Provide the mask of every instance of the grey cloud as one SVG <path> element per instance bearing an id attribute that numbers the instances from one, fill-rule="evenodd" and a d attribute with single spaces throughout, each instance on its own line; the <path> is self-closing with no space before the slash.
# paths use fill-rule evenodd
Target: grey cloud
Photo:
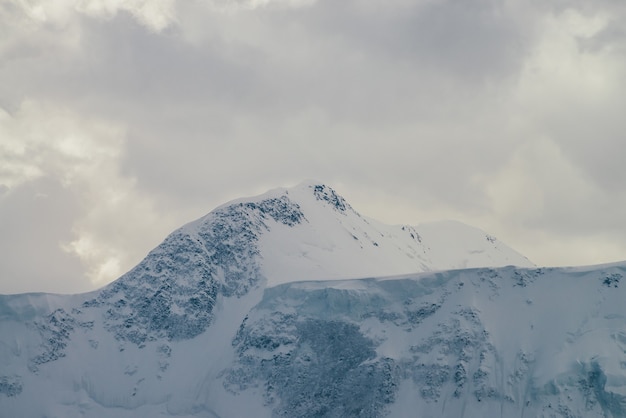
<path id="1" fill-rule="evenodd" d="M 586 106 L 578 109 L 573 107 L 568 108 L 567 113 L 556 117 L 549 124 L 552 133 L 562 145 L 566 154 L 584 170 L 586 176 L 594 181 L 596 186 L 608 194 L 622 195 L 624 191 L 623 186 L 626 182 L 626 170 L 623 163 L 624 141 L 624 132 L 626 125 L 618 109 L 626 109 L 626 100 L 617 100 L 597 106 Z"/>
<path id="2" fill-rule="evenodd" d="M 340 20 L 336 18 L 329 20 L 338 25 L 330 30 L 348 37 L 359 51 L 396 62 L 401 65 L 408 62 L 417 69 L 449 74 L 456 78 L 479 80 L 492 77 L 498 78 L 515 73 L 526 52 L 523 29 L 520 25 L 518 16 L 510 15 L 504 7 L 489 1 L 478 0 L 464 1 L 445 0 L 425 3 L 416 2 L 412 5 L 395 11 L 375 10 L 366 14 L 355 13 L 357 2 L 346 2 L 339 10 L 343 12 Z M 327 10 L 320 19 L 319 26 L 327 28 L 323 23 L 330 15 L 335 14 L 337 8 L 332 2 L 324 1 L 316 4 L 325 6 Z"/>
<path id="3" fill-rule="evenodd" d="M 579 45 L 582 51 L 588 53 L 600 53 L 607 49 L 612 49 L 622 53 L 626 53 L 626 30 L 623 26 L 623 21 L 614 18 L 605 28 L 592 36 L 588 37 L 582 37 L 578 39 Z"/>
<path id="4" fill-rule="evenodd" d="M 38 66 L 28 67 L 26 73 L 20 65 L 4 69 L 4 78 L 23 87 L 23 93 L 75 101 L 79 105 L 99 103 L 97 111 L 117 109 L 139 113 L 144 105 L 158 117 L 159 110 L 169 113 L 214 103 L 221 109 L 238 113 L 245 111 L 279 117 L 294 110 L 314 107 L 325 108 L 334 119 L 358 119 L 360 123 L 386 119 L 393 122 L 411 117 L 428 117 L 438 108 L 415 98 L 421 97 L 453 104 L 458 94 L 479 93 L 467 79 L 511 76 L 515 73 L 524 54 L 521 35 L 511 16 L 500 16 L 484 2 L 474 2 L 469 6 L 456 2 L 441 2 L 395 14 L 379 15 L 358 13 L 357 2 L 347 2 L 342 7 L 324 0 L 306 8 L 259 11 L 260 27 L 245 28 L 249 22 L 248 14 L 225 16 L 205 10 L 203 18 L 209 34 L 209 39 L 199 45 L 187 44 L 181 34 L 184 28 L 172 28 L 157 34 L 151 33 L 124 13 L 105 21 L 82 17 L 81 45 L 85 52 L 60 51 L 42 57 Z M 415 112 L 398 112 L 399 104 L 414 108 Z M 228 35 L 229 31 L 242 31 L 232 39 Z M 265 40 L 268 26 L 274 33 Z"/>
<path id="5" fill-rule="evenodd" d="M 0 282 L 2 293 L 16 293 L 35 290 L 52 292 L 71 293 L 90 290 L 91 286 L 85 279 L 82 266 L 77 258 L 63 251 L 60 244 L 71 239 L 70 231 L 73 220 L 78 214 L 78 203 L 72 193 L 53 180 L 43 178 L 0 197 L 0 249 L 2 264 Z"/>
<path id="6" fill-rule="evenodd" d="M 99 119 L 125 127 L 124 148 L 113 165 L 126 191 L 146 198 L 132 208 L 155 208 L 151 219 L 167 217 L 167 227 L 200 215 L 228 199 L 313 177 L 345 186 L 361 202 L 367 202 L 367 194 L 385 196 L 386 206 L 375 202 L 356 209 L 389 222 L 419 222 L 421 217 L 454 216 L 502 234 L 501 238 L 514 246 L 540 229 L 555 239 L 587 236 L 594 231 L 605 234 L 623 225 L 618 209 L 623 203 L 622 134 L 623 84 L 620 72 L 625 60 L 619 46 L 623 44 L 619 27 L 624 15 L 614 14 L 614 22 L 590 38 L 574 40 L 581 48 L 573 54 L 589 54 L 594 65 L 614 83 L 614 92 L 568 96 L 581 81 L 581 75 L 563 70 L 572 78 L 560 88 L 558 73 L 536 59 L 545 37 L 554 36 L 542 26 L 571 9 L 589 16 L 616 10 L 615 3 L 602 1 L 589 8 L 582 2 L 545 2 L 437 1 L 381 2 L 320 0 L 305 7 L 248 7 L 226 13 L 204 2 L 177 2 L 173 8 L 177 22 L 156 31 L 128 11 L 103 18 L 82 13 L 72 14 L 63 25 L 40 25 L 26 31 L 16 24 L 11 30 L 16 34 L 0 55 L 0 104 L 6 109 L 18 108 L 25 98 L 69 108 L 86 120 Z M 550 183 L 537 174 L 552 175 L 550 161 L 523 150 L 533 139 L 547 137 L 558 147 L 562 174 Z M 127 239 L 130 229 L 126 222 L 118 235 L 106 238 L 109 247 L 125 242 L 148 246 L 139 238 Z M 64 220 L 65 229 L 51 232 L 48 238 L 66 236 L 74 223 Z M 533 208 L 523 193 L 537 194 L 542 202 Z M 164 229 L 153 233 L 151 241 L 170 231 Z M 571 187 L 579 183 L 587 187 L 583 192 Z M 392 211 L 399 219 L 385 218 Z M 68 194 L 68 207 L 76 207 Z"/>
<path id="7" fill-rule="evenodd" d="M 366 176 L 367 166 L 373 162 L 388 173 L 397 171 L 401 159 L 405 178 L 435 176 L 450 178 L 449 184 L 431 185 L 433 194 L 449 192 L 451 199 L 475 192 L 471 187 L 459 187 L 461 194 L 450 187 L 471 168 L 493 169 L 504 147 L 479 139 L 489 131 L 502 130 L 493 120 L 475 132 L 455 132 L 453 137 L 432 133 L 427 129 L 416 128 L 420 122 L 429 125 L 477 119 L 476 110 L 483 107 L 497 113 L 496 99 L 466 81 L 467 70 L 457 54 L 476 53 L 477 48 L 447 48 L 440 45 L 437 36 L 446 37 L 452 43 L 467 38 L 485 53 L 508 55 L 513 25 L 498 21 L 497 14 L 482 5 L 479 11 L 455 5 L 449 21 L 444 9 L 446 3 L 384 16 L 358 14 L 356 2 L 339 5 L 319 1 L 311 8 L 261 12 L 258 19 L 278 33 L 259 45 L 254 44 L 255 28 L 231 42 L 209 38 L 203 48 L 178 44 L 175 37 L 167 39 L 188 54 L 197 54 L 198 65 L 185 64 L 180 67 L 220 67 L 208 58 L 219 57 L 220 48 L 228 48 L 232 66 L 209 78 L 182 75 L 174 86 L 181 89 L 192 80 L 194 92 L 207 92 L 197 102 L 182 94 L 174 109 L 165 102 L 151 103 L 149 109 L 154 115 L 153 131 L 143 123 L 143 132 L 134 132 L 138 140 L 131 141 L 126 167 L 140 179 L 154 178 L 145 187 L 159 188 L 169 184 L 185 184 L 178 191 L 203 189 L 211 176 L 197 176 L 193 170 L 177 170 L 178 164 L 150 165 L 168 156 L 214 176 L 224 175 L 233 180 L 248 167 L 256 172 L 269 173 L 277 166 L 297 178 L 300 170 L 305 178 L 330 170 L 343 175 Z M 485 20 L 486 33 L 471 37 L 472 23 L 458 31 L 459 20 L 473 20 L 477 15 Z M 314 142 L 321 149 L 334 148 L 347 151 L 341 156 L 317 156 L 309 150 Z M 493 73 L 495 66 L 483 57 L 474 64 L 484 63 L 484 74 Z M 213 82 L 233 96 L 227 97 L 211 92 Z M 447 59 L 450 74 L 434 74 Z M 150 138 L 158 135 L 169 138 L 156 146 Z M 421 150 L 440 149 L 436 158 Z M 432 164 L 436 161 L 449 161 L 452 170 L 445 170 L 446 164 Z M 157 75 L 163 68 L 156 63 L 150 66 Z M 300 160 L 295 171 L 291 171 L 293 159 Z M 489 45 L 483 45 L 482 38 L 494 38 Z M 162 84 L 152 83 L 155 90 L 164 88 Z M 207 26 L 217 23 L 208 16 Z M 344 158 L 352 153 L 362 158 Z M 163 52 L 163 57 L 170 59 L 172 54 Z M 240 181 L 244 183 L 250 177 L 243 175 Z M 146 68 L 142 63 L 132 68 Z M 168 97 L 179 99 L 175 92 Z M 185 62 L 184 56 L 174 62 Z M 265 160 L 272 160 L 270 169 Z M 220 161 L 230 161 L 226 167 Z"/>

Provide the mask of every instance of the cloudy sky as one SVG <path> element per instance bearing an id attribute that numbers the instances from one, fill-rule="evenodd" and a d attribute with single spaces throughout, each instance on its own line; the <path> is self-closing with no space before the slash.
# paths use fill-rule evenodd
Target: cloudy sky
<path id="1" fill-rule="evenodd" d="M 330 184 L 363 214 L 385 222 L 415 224 L 436 219 L 457 219 L 491 232 L 541 266 L 593 264 L 626 259 L 626 3 L 618 0 L 13 0 L 0 0 L 0 293 L 39 291 L 70 293 L 94 289 L 114 279 L 138 262 L 172 230 L 229 200 L 313 178 Z"/>

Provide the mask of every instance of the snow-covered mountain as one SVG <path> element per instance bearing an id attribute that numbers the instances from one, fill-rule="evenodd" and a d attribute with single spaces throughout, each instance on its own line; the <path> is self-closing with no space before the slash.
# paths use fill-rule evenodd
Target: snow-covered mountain
<path id="1" fill-rule="evenodd" d="M 245 228 L 247 234 L 257 238 L 252 244 L 248 236 L 243 237 L 245 247 L 254 247 L 258 253 L 260 277 L 267 281 L 268 286 L 299 280 L 358 278 L 470 267 L 515 265 L 520 266 L 534 266 L 530 261 L 485 232 L 458 222 L 446 221 L 423 224 L 416 227 L 406 225 L 390 226 L 362 216 L 330 187 L 313 182 L 307 182 L 291 189 L 277 189 L 260 196 L 228 203 L 205 217 L 184 227 L 182 231 L 190 236 L 199 235 L 198 231 L 215 228 L 215 222 L 228 223 L 229 229 Z M 200 241 L 210 239 L 215 241 L 216 236 L 199 236 Z M 235 219 L 236 225 L 227 222 Z"/>
<path id="2" fill-rule="evenodd" d="M 626 416 L 626 310 L 621 282 L 626 264 L 575 269 L 537 269 L 525 258 L 482 231 L 452 221 L 418 226 L 387 226 L 361 216 L 330 187 L 307 182 L 295 188 L 275 190 L 258 197 L 232 202 L 174 232 L 135 268 L 103 289 L 86 294 L 67 296 L 42 294 L 0 295 L 0 417 L 273 417 L 546 416 Z"/>

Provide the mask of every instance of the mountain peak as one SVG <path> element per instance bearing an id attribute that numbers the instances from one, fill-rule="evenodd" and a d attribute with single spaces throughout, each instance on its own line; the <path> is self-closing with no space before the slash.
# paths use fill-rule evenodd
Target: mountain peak
<path id="1" fill-rule="evenodd" d="M 483 231 L 457 222 L 391 226 L 359 215 L 336 191 L 320 182 L 306 182 L 290 189 L 276 189 L 259 196 L 232 201 L 173 232 L 134 269 L 104 288 L 88 294 L 71 296 L 21 295 L 0 298 L 0 409 L 9 416 L 41 416 L 50 411 L 63 416 L 124 417 L 172 414 L 180 416 L 407 416 L 421 409 L 426 415 L 473 416 L 553 415 L 553 404 L 565 407 L 563 416 L 586 416 L 591 406 L 596 416 L 624 416 L 624 380 L 618 364 L 626 342 L 623 326 L 623 264 L 588 270 L 493 268 L 506 265 L 533 266 L 528 260 Z M 587 304 L 583 310 L 560 297 L 565 289 Z M 597 355 L 612 350 L 611 359 Z M 415 274 L 435 270 L 449 271 Z"/>
<path id="2" fill-rule="evenodd" d="M 269 286 L 296 280 L 343 279 L 373 275 L 380 276 L 405 274 L 425 271 L 472 267 L 513 265 L 533 267 L 530 261 L 483 231 L 455 221 L 419 225 L 414 227 L 386 225 L 362 216 L 333 188 L 319 181 L 307 180 L 291 188 L 277 188 L 257 196 L 235 200 L 221 206 L 187 228 L 190 235 L 197 234 L 199 230 L 212 229 L 217 222 L 222 230 L 227 230 L 234 234 L 244 230 L 249 245 L 253 246 L 258 273 Z M 220 235 L 220 239 L 228 241 L 228 237 Z M 208 239 L 217 239 L 215 234 Z"/>
<path id="3" fill-rule="evenodd" d="M 331 187 L 322 182 L 315 180 L 306 180 L 292 187 L 287 188 L 283 187 L 272 189 L 264 193 L 255 196 L 238 198 L 219 206 L 216 210 L 230 206 L 253 203 L 266 202 L 266 205 L 272 202 L 284 202 L 286 198 L 297 204 L 302 200 L 309 201 L 311 197 L 315 197 L 315 200 L 329 204 L 332 207 L 339 211 L 344 211 L 352 209 L 345 199 L 341 196 Z"/>
<path id="4" fill-rule="evenodd" d="M 444 229 L 436 225 L 390 226 L 361 216 L 333 189 L 319 182 L 306 182 L 290 189 L 275 189 L 258 196 L 235 200 L 219 207 L 205 216 L 173 232 L 136 267 L 85 302 L 85 306 L 110 306 L 105 325 L 120 338 L 140 345 L 157 336 L 164 336 L 170 339 L 188 339 L 203 332 L 211 323 L 216 302 L 220 296 L 242 297 L 254 290 L 294 281 L 344 279 L 401 275 L 436 270 L 505 265 L 534 266 L 527 259 L 497 240 L 489 240 L 484 232 L 460 224 L 446 223 Z"/>
<path id="5" fill-rule="evenodd" d="M 352 209 L 350 205 L 346 202 L 344 198 L 336 193 L 333 189 L 325 185 L 321 184 L 317 184 L 315 185 L 309 186 L 313 191 L 314 196 L 319 200 L 323 201 L 327 203 L 332 206 L 336 210 L 342 212 L 346 212 L 347 210 Z"/>

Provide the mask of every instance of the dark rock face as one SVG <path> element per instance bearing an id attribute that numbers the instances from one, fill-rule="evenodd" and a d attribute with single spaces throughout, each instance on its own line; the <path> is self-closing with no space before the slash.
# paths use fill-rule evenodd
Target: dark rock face
<path id="1" fill-rule="evenodd" d="M 73 317 L 69 315 L 62 309 L 57 309 L 43 320 L 35 323 L 43 341 L 41 353 L 34 357 L 31 361 L 30 367 L 31 371 L 38 371 L 37 366 L 57 359 L 65 356 L 64 350 L 70 337 L 71 332 L 73 332 L 77 322 Z"/>
<path id="2" fill-rule="evenodd" d="M 365 417 L 406 416 L 407 411 L 428 416 L 626 417 L 624 381 L 626 342 L 623 278 L 626 266 L 581 269 L 519 269 L 514 267 L 454 270 L 421 275 L 320 282 L 295 282 L 264 288 L 260 243 L 263 232 L 309 222 L 287 191 L 281 196 L 228 205 L 171 234 L 134 269 L 99 292 L 59 302 L 57 298 L 13 297 L 0 297 L 0 313 L 10 322 L 0 340 L 3 368 L 0 372 L 0 405 L 21 413 L 37 395 L 42 380 L 63 385 L 61 396 L 50 396 L 49 404 L 61 399 L 87 416 L 97 416 L 100 407 L 115 414 L 123 409 L 131 416 L 146 416 L 156 410 L 183 416 L 231 416 L 235 404 L 246 398 L 267 417 Z M 330 188 L 322 185 L 306 186 L 318 202 L 340 218 L 352 208 Z M 216 306 L 228 313 L 203 336 L 216 319 Z M 412 240 L 422 242 L 415 229 L 403 227 Z M 198 373 L 189 382 L 179 378 L 197 369 Z M 67 365 L 82 364 L 85 370 L 69 371 Z M 168 403 L 177 384 L 178 398 Z M 104 357 L 111 368 L 97 364 Z"/>
<path id="3" fill-rule="evenodd" d="M 70 313 L 61 308 L 34 323 L 42 339 L 39 354 L 30 359 L 29 368 L 36 373 L 39 365 L 54 361 L 65 356 L 65 348 L 73 333 L 79 328 L 92 327 L 94 320 L 103 322 L 105 328 L 122 342 L 127 341 L 141 347 L 162 337 L 172 341 L 192 338 L 204 332 L 210 325 L 214 316 L 213 310 L 219 297 L 242 297 L 263 280 L 259 267 L 259 255 L 258 241 L 261 233 L 270 229 L 272 222 L 293 226 L 305 220 L 300 207 L 283 195 L 255 202 L 239 203 L 218 209 L 197 222 L 194 228 L 181 228 L 170 235 L 137 266 L 119 279 L 103 289 Z M 19 386 L 7 383 L 8 376 L 2 384 L 4 393 L 14 393 Z M 90 308 L 97 308 L 103 311 L 102 318 L 95 318 Z"/>
<path id="4" fill-rule="evenodd" d="M 197 230 L 190 232 L 184 228 L 173 233 L 158 247 L 154 250 L 133 270 L 106 288 L 93 300 L 86 302 L 85 307 L 109 305 L 105 318 L 106 327 L 120 339 L 140 345 L 151 339 L 162 336 L 172 340 L 190 339 L 203 332 L 210 324 L 213 318 L 213 309 L 218 297 L 238 297 L 244 295 L 263 279 L 259 269 L 259 257 L 258 240 L 261 232 L 270 228 L 268 220 L 292 226 L 303 221 L 304 217 L 298 205 L 292 202 L 285 196 L 255 202 L 234 204 L 217 210 L 203 218 Z"/>
<path id="5" fill-rule="evenodd" d="M 0 376 L 0 394 L 4 395 L 8 397 L 13 397 L 19 395 L 23 390 L 20 376 Z"/>
<path id="6" fill-rule="evenodd" d="M 323 185 L 316 185 L 312 186 L 315 197 L 319 200 L 325 201 L 332 207 L 336 210 L 340 212 L 344 212 L 352 208 L 345 200 L 342 196 L 338 195 L 333 189 L 327 186 Z"/>
<path id="7" fill-rule="evenodd" d="M 239 365 L 228 371 L 225 382 L 226 387 L 234 392 L 263 384 L 266 402 L 273 405 L 276 416 L 323 417 L 344 417 L 348 416 L 375 417 L 384 415 L 385 408 L 394 401 L 400 370 L 392 359 L 376 360 L 375 343 L 363 335 L 357 325 L 346 321 L 299 318 L 294 315 L 275 314 L 270 322 L 265 321 L 243 325 L 234 342 L 240 361 Z"/>
<path id="8" fill-rule="evenodd" d="M 626 416 L 626 398 L 607 388 L 607 371 L 597 362 L 581 363 L 580 370 L 572 370 L 570 377 L 555 384 L 536 386 L 532 371 L 536 366 L 536 352 L 520 348 L 516 354 L 499 352 L 496 342 L 502 336 L 493 336 L 490 330 L 499 319 L 484 313 L 482 308 L 491 309 L 494 304 L 502 304 L 504 316 L 510 309 L 531 309 L 536 305 L 525 294 L 543 294 L 535 288 L 554 289 L 551 281 L 561 273 L 554 270 L 504 268 L 442 273 L 415 280 L 362 280 L 353 291 L 348 283 L 333 286 L 286 284 L 266 290 L 264 298 L 251 312 L 240 328 L 233 343 L 237 356 L 233 365 L 225 370 L 223 383 L 226 389 L 236 394 L 255 388 L 262 391 L 265 404 L 271 407 L 275 416 L 333 417 L 344 416 L 385 417 L 399 396 L 399 388 L 408 384 L 412 389 L 413 403 L 427 410 L 456 416 L 473 404 L 470 417 L 488 410 L 500 416 L 514 416 L 526 408 L 536 416 L 572 417 L 593 416 Z M 610 295 L 616 289 L 606 289 L 605 277 L 617 278 L 620 272 L 598 272 L 579 282 Z M 618 345 L 626 345 L 626 333 L 612 335 Z M 387 355 L 386 341 L 389 335 L 394 335 L 392 355 Z M 516 308 L 507 305 L 514 294 Z M 484 294 L 479 303 L 473 295 Z M 406 344 L 399 351 L 397 344 Z M 465 304 L 469 300 L 477 304 Z"/>
<path id="9" fill-rule="evenodd" d="M 41 336 L 42 341 L 39 354 L 31 358 L 29 362 L 29 369 L 33 372 L 38 372 L 38 366 L 58 359 L 65 356 L 65 350 L 73 332 L 77 329 L 89 330 L 93 328 L 93 321 L 81 321 L 80 310 L 74 309 L 70 314 L 63 309 L 56 309 L 56 310 L 40 320 L 34 321 L 34 326 Z"/>

